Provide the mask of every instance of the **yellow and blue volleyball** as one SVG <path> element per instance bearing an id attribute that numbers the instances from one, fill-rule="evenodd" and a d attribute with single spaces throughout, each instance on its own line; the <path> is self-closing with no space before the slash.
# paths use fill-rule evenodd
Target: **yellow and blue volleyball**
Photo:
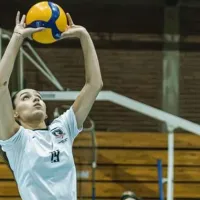
<path id="1" fill-rule="evenodd" d="M 26 16 L 26 22 L 25 22 L 27 27 L 37 28 L 40 27 L 45 27 L 45 29 L 40 32 L 37 32 L 32 35 L 32 39 L 37 42 L 44 44 L 48 44 L 53 43 L 58 40 L 61 36 L 62 33 L 66 30 L 67 26 L 67 18 L 65 13 L 63 9 L 58 5 L 52 2 L 44 1 L 36 4 L 31 7 L 28 12 Z"/>

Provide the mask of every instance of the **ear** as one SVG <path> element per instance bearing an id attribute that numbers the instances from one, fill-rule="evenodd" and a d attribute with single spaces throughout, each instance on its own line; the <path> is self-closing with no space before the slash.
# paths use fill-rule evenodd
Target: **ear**
<path id="1" fill-rule="evenodd" d="M 14 109 L 13 114 L 14 114 L 14 118 L 18 118 L 19 115 L 18 114 Z"/>
<path id="2" fill-rule="evenodd" d="M 48 117 L 48 115 L 46 113 L 45 119 L 49 118 Z"/>

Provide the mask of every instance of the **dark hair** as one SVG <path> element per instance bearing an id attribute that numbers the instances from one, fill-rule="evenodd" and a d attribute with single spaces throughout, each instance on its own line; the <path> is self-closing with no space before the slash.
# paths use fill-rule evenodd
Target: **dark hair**
<path id="1" fill-rule="evenodd" d="M 17 91 L 11 98 L 12 106 L 14 110 L 16 107 L 15 102 L 15 98 L 16 100 L 17 94 L 21 91 Z M 15 120 L 20 126 L 21 124 L 18 120 Z"/>
<path id="2" fill-rule="evenodd" d="M 14 110 L 16 107 L 15 102 L 15 98 L 16 100 L 17 94 L 21 91 L 17 91 L 11 98 L 12 106 Z"/>
<path id="3" fill-rule="evenodd" d="M 137 197 L 135 193 L 131 191 L 127 191 L 123 193 L 121 197 L 121 200 L 125 200 L 129 198 L 132 198 L 136 200 L 143 200 L 141 198 Z"/>

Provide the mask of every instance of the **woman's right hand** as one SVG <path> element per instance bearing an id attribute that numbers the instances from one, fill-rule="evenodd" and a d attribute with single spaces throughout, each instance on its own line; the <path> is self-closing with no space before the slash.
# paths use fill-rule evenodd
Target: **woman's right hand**
<path id="1" fill-rule="evenodd" d="M 24 14 L 22 17 L 20 22 L 20 13 L 18 10 L 16 18 L 16 25 L 14 29 L 14 33 L 19 34 L 23 39 L 28 37 L 32 37 L 31 36 L 33 33 L 41 31 L 45 29 L 44 27 L 34 28 L 26 28 L 25 20 L 26 16 Z"/>

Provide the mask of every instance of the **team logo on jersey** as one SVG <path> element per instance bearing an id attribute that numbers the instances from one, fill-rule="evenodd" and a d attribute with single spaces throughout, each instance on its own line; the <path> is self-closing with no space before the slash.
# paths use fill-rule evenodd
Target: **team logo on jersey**
<path id="1" fill-rule="evenodd" d="M 65 134 L 59 127 L 57 127 L 52 130 L 52 134 L 57 138 L 63 139 L 63 138 Z"/>

